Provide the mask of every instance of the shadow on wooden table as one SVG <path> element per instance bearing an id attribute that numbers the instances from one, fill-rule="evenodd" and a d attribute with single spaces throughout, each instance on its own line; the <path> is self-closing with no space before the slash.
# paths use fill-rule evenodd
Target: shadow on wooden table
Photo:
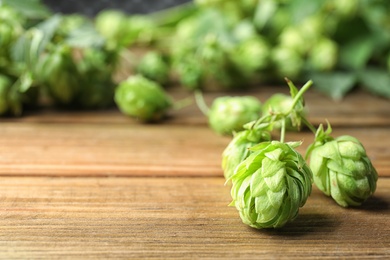
<path id="1" fill-rule="evenodd" d="M 312 236 L 316 233 L 332 232 L 339 226 L 340 222 L 335 219 L 323 214 L 313 213 L 305 213 L 303 214 L 299 214 L 297 218 L 293 221 L 287 224 L 283 227 L 278 229 L 263 229 L 259 230 L 253 229 L 257 232 L 260 232 L 265 235 L 287 237 L 298 237 L 305 236 L 310 234 Z"/>
<path id="2" fill-rule="evenodd" d="M 386 200 L 387 199 L 381 196 L 375 195 L 372 197 L 371 197 L 360 206 L 352 209 L 359 210 L 369 211 L 374 212 L 383 212 L 389 210 L 390 201 Z"/>

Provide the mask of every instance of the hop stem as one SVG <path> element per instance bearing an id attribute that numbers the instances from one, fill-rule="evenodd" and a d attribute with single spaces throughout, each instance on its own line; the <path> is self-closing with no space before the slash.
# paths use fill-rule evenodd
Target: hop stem
<path id="1" fill-rule="evenodd" d="M 209 108 L 205 102 L 204 98 L 201 91 L 197 90 L 194 92 L 195 98 L 195 100 L 198 107 L 205 116 L 208 116 L 209 114 Z"/>
<path id="2" fill-rule="evenodd" d="M 313 82 L 312 80 L 309 80 L 299 91 L 294 98 L 290 111 L 291 112 L 297 104 L 302 97 L 305 92 L 312 86 Z M 290 86 L 292 83 L 293 85 L 292 81 L 286 78 L 287 84 Z"/>
<path id="3" fill-rule="evenodd" d="M 281 130 L 280 142 L 283 143 L 284 143 L 285 139 L 286 127 L 286 118 L 282 118 L 284 119 L 280 122 L 282 123 Z"/>
<path id="4" fill-rule="evenodd" d="M 173 109 L 178 110 L 182 109 L 192 104 L 192 99 L 190 97 L 186 97 L 188 98 L 185 98 L 175 102 L 173 106 Z"/>
<path id="5" fill-rule="evenodd" d="M 305 117 L 302 117 L 301 119 L 304 124 L 308 127 L 313 134 L 316 134 L 317 130 Z"/>

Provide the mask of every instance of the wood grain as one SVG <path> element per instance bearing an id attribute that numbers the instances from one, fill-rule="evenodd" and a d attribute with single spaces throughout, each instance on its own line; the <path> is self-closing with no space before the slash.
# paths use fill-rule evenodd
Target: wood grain
<path id="1" fill-rule="evenodd" d="M 144 124 L 123 115 L 116 109 L 97 111 L 72 111 L 44 108 L 28 112 L 21 118 L 1 118 L 0 123 L 0 259 L 108 259 L 170 258 L 203 259 L 347 259 L 390 259 L 390 159 L 390 101 L 369 95 L 362 91 L 353 92 L 342 102 L 336 102 L 311 89 L 306 98 L 311 122 L 315 124 L 324 123 L 326 118 L 332 123 L 334 136 L 348 134 L 357 137 L 363 144 L 380 176 L 376 194 L 359 208 L 343 209 L 315 188 L 313 193 L 295 221 L 278 230 L 256 230 L 243 225 L 235 209 L 227 206 L 230 201 L 229 186 L 225 186 L 220 165 L 222 151 L 232 138 L 215 134 L 207 125 L 207 121 L 194 104 L 177 111 L 172 111 L 167 120 L 160 124 Z M 263 101 L 276 92 L 287 92 L 287 88 L 262 88 L 249 93 L 206 93 L 206 101 L 210 104 L 214 98 L 223 95 L 254 95 Z M 313 140 L 313 134 L 307 131 L 287 133 L 287 141 L 304 141 L 298 149 L 302 154 Z M 183 91 L 171 93 L 178 100 L 188 97 L 190 93 Z"/>
<path id="2" fill-rule="evenodd" d="M 222 152 L 230 141 L 231 137 L 216 135 L 210 128 L 181 125 L 172 125 L 168 124 L 158 125 L 94 124 L 74 124 L 24 123 L 20 124 L 10 123 L 2 123 L 0 130 L 0 175 L 21 175 L 86 176 L 223 176 L 220 164 Z M 380 128 L 355 129 L 351 128 L 339 128 L 334 130 L 334 136 L 349 134 L 357 137 L 365 146 L 368 154 L 381 176 L 390 176 L 390 148 L 386 144 L 390 144 L 390 129 Z M 313 140 L 314 135 L 309 132 L 287 133 L 287 141 L 303 141 L 303 145 L 298 149 L 303 155 L 307 147 Z"/>
<path id="3" fill-rule="evenodd" d="M 374 96 L 361 90 L 350 93 L 342 101 L 335 101 L 312 88 L 305 94 L 305 98 L 309 120 L 316 125 L 330 121 L 334 127 L 377 127 L 390 126 L 390 100 Z M 21 118 L 1 118 L 0 122 L 20 122 L 43 123 L 91 123 L 140 124 L 137 120 L 129 118 L 118 112 L 116 108 L 94 111 L 85 111 L 63 110 L 51 107 L 42 107 L 36 110 L 27 111 Z M 189 105 L 179 110 L 171 110 L 165 123 L 174 124 L 196 125 L 207 126 L 207 119 L 200 111 L 196 105 L 192 93 L 181 88 L 167 89 L 175 101 L 189 100 Z M 256 88 L 250 91 L 232 92 L 208 92 L 204 94 L 207 105 L 211 105 L 214 99 L 221 96 L 235 96 L 252 95 L 258 98 L 262 102 L 266 101 L 269 97 L 276 93 L 281 93 L 288 94 L 288 87 L 273 86 L 275 87 L 262 87 Z"/>
<path id="4" fill-rule="evenodd" d="M 388 218 L 390 211 L 390 178 L 379 178 L 377 193 L 360 208 L 341 208 L 330 199 L 315 189 L 295 221 L 278 230 L 256 230 L 243 225 L 235 209 L 226 205 L 230 202 L 229 186 L 224 186 L 223 178 L 95 178 L 0 177 L 0 254 L 3 259 L 19 258 L 42 259 L 70 258 L 75 259 L 96 258 L 100 259 L 109 258 L 148 258 L 175 258 L 196 259 L 200 258 L 251 259 L 276 258 L 280 259 L 347 258 L 385 258 L 390 256 L 390 223 Z"/>

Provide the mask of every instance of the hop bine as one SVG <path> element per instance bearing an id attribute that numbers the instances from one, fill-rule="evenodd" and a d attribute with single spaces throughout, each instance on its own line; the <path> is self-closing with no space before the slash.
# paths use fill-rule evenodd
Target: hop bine
<path id="1" fill-rule="evenodd" d="M 346 135 L 335 138 L 330 137 L 331 129 L 330 125 L 325 133 L 321 125 L 317 131 L 315 141 L 308 149 L 307 156 L 310 156 L 310 166 L 313 172 L 314 178 L 314 182 L 318 188 L 328 196 L 331 196 L 339 205 L 344 207 L 353 206 L 359 206 L 375 192 L 378 175 L 376 170 L 367 155 L 365 149 L 359 140 L 352 136 Z"/>

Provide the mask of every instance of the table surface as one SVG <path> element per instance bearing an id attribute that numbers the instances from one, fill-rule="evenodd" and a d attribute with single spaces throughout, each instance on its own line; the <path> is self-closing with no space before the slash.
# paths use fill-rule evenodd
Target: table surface
<path id="1" fill-rule="evenodd" d="M 221 167 L 221 153 L 232 137 L 216 135 L 208 126 L 207 122 L 194 103 L 180 110 L 170 112 L 170 116 L 161 124 L 144 124 L 123 115 L 116 109 L 100 111 L 71 111 L 44 109 L 29 112 L 19 118 L 2 118 L 0 124 L 0 258 L 40 258 L 191 258 L 285 259 L 298 258 L 390 258 L 390 225 L 389 221 L 390 187 L 390 101 L 359 91 L 352 92 L 341 102 L 336 102 L 312 89 L 305 95 L 310 121 L 316 124 L 331 122 L 335 135 L 350 134 L 361 140 L 380 176 L 376 193 L 359 208 L 341 208 L 315 188 L 295 221 L 280 229 L 255 230 L 242 223 L 235 208 L 227 206 L 231 201 L 229 185 L 225 185 Z M 287 88 L 263 87 L 244 93 L 206 93 L 206 101 L 210 104 L 214 98 L 223 95 L 254 95 L 263 101 L 276 92 L 288 92 Z M 303 140 L 303 145 L 297 149 L 303 153 L 313 139 L 311 132 L 304 131 L 297 133 L 288 133 L 287 140 Z M 178 100 L 192 96 L 188 92 L 172 90 L 171 94 Z"/>

